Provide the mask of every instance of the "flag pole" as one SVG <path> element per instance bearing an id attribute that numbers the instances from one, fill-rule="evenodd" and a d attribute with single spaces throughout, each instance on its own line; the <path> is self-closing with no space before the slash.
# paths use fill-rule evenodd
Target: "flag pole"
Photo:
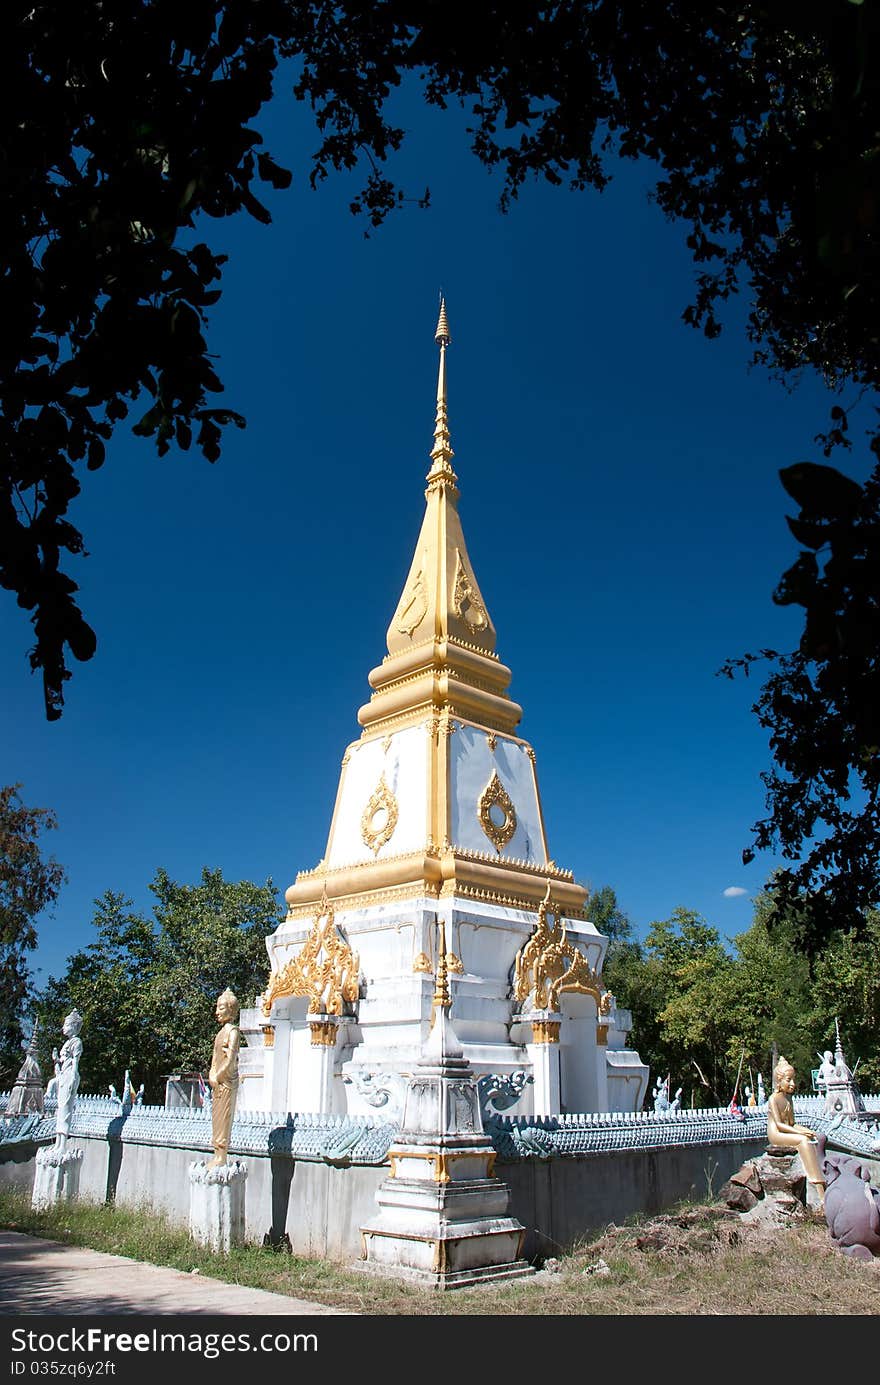
<path id="1" fill-rule="evenodd" d="M 733 1101 L 735 1101 L 738 1093 L 739 1086 L 744 1060 L 745 1049 L 743 1045 L 733 1096 Z"/>

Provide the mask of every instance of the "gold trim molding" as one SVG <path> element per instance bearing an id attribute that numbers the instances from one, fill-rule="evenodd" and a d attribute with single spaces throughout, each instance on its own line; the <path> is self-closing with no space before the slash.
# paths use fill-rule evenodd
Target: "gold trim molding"
<path id="1" fill-rule="evenodd" d="M 275 1000 L 290 996 L 309 996 L 309 1014 L 342 1015 L 345 1003 L 352 1004 L 358 999 L 359 956 L 352 950 L 335 925 L 334 909 L 324 898 L 321 909 L 299 953 L 281 969 L 271 975 L 263 1001 L 263 1013 L 268 1016 Z"/>
<path id="2" fill-rule="evenodd" d="M 389 1179 L 395 1179 L 401 1176 L 397 1172 L 397 1162 L 408 1159 L 424 1159 L 434 1164 L 434 1180 L 442 1185 L 451 1182 L 450 1163 L 464 1159 L 484 1158 L 486 1162 L 485 1172 L 482 1176 L 488 1178 L 495 1177 L 494 1169 L 497 1158 L 496 1150 L 468 1149 L 458 1151 L 389 1149 L 387 1157 L 390 1165 Z"/>
<path id="3" fill-rule="evenodd" d="M 559 995 L 566 991 L 593 995 L 599 1008 L 602 1002 L 603 990 L 598 976 L 587 960 L 567 938 L 564 919 L 555 916 L 555 922 L 547 922 L 551 909 L 550 886 L 548 882 L 546 895 L 538 908 L 538 916 L 533 934 L 517 954 L 515 963 L 514 994 L 516 1000 L 522 1004 L 533 992 L 535 1009 L 555 1011 L 559 1009 Z"/>
<path id="4" fill-rule="evenodd" d="M 376 854 L 392 837 L 398 821 L 399 813 L 397 799 L 388 786 L 383 772 L 376 788 L 365 806 L 361 819 L 361 834 L 366 846 Z M 385 813 L 384 820 L 377 825 L 375 822 L 376 816 Z"/>
<path id="5" fill-rule="evenodd" d="M 262 1026 L 262 1030 L 264 1041 L 264 1048 L 269 1050 L 274 1049 L 275 1037 L 275 1030 L 274 1026 Z"/>
<path id="6" fill-rule="evenodd" d="M 338 1022 L 332 1019 L 310 1020 L 309 1025 L 311 1037 L 310 1041 L 312 1046 L 334 1047 L 336 1041 L 338 1026 Z"/>
<path id="7" fill-rule="evenodd" d="M 482 829 L 496 849 L 500 853 L 514 835 L 517 825 L 517 819 L 514 806 L 497 773 L 494 769 L 488 783 L 477 800 L 477 817 Z M 493 820 L 491 813 L 492 808 L 499 808 L 504 815 L 504 820 L 500 825 Z"/>
<path id="8" fill-rule="evenodd" d="M 558 1044 L 560 1040 L 560 1021 L 542 1020 L 531 1021 L 532 1044 Z"/>

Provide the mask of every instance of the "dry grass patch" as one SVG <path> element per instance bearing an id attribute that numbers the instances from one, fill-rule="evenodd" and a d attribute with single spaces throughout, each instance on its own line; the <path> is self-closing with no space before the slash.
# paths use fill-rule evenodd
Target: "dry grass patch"
<path id="1" fill-rule="evenodd" d="M 71 1243 L 366 1314 L 391 1315 L 790 1315 L 877 1315 L 880 1310 L 880 1261 L 857 1263 L 833 1249 L 823 1220 L 809 1215 L 802 1221 L 773 1229 L 749 1223 L 723 1207 L 690 1204 L 656 1217 L 608 1227 L 530 1278 L 441 1293 L 425 1291 L 392 1279 L 375 1277 L 349 1264 L 307 1259 L 248 1246 L 221 1257 L 196 1246 L 184 1230 L 149 1211 L 77 1203 L 35 1213 L 21 1194 L 0 1193 L 0 1226 Z M 609 1273 L 594 1271 L 602 1260 Z"/>

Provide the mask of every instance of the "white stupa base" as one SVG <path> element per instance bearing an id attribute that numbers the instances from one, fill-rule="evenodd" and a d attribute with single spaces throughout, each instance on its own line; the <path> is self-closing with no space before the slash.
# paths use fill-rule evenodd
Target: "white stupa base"
<path id="1" fill-rule="evenodd" d="M 473 1269 L 457 1271 L 435 1272 L 397 1263 L 385 1264 L 375 1259 L 370 1259 L 358 1266 L 363 1272 L 387 1278 L 402 1280 L 422 1288 L 434 1289 L 442 1291 L 473 1286 L 489 1280 L 501 1280 L 529 1276 L 535 1273 L 533 1267 L 523 1260 L 494 1266 L 483 1265 Z"/>
<path id="2" fill-rule="evenodd" d="M 519 1254 L 525 1230 L 513 1217 L 482 1217 L 450 1223 L 435 1209 L 409 1209 L 409 1216 L 402 1207 L 394 1208 L 385 1205 L 376 1219 L 361 1228 L 365 1270 L 414 1282 L 426 1287 L 442 1290 L 475 1284 L 487 1279 L 501 1279 L 531 1275 L 535 1271 Z M 417 1193 L 408 1180 L 396 1179 L 396 1194 Z M 483 1192 L 462 1183 L 460 1190 L 465 1195 Z"/>
<path id="3" fill-rule="evenodd" d="M 231 1248 L 245 1244 L 245 1187 L 248 1167 L 240 1160 L 230 1160 L 225 1164 L 212 1167 L 205 1161 L 195 1161 L 189 1165 L 190 1200 L 189 1231 L 194 1241 L 216 1252 L 228 1253 Z"/>
<path id="4" fill-rule="evenodd" d="M 38 1149 L 35 1161 L 35 1174 L 31 1206 L 36 1209 L 45 1208 L 62 1201 L 72 1201 L 78 1196 L 83 1154 L 81 1149 L 68 1149 L 62 1154 L 52 1145 Z"/>
<path id="5" fill-rule="evenodd" d="M 519 1257 L 525 1233 L 522 1223 L 506 1215 L 510 1189 L 494 1177 L 459 1178 L 444 1184 L 400 1175 L 400 1154 L 396 1154 L 398 1173 L 384 1180 L 376 1194 L 380 1214 L 361 1228 L 364 1269 L 402 1278 L 441 1290 L 478 1283 L 485 1279 L 518 1277 L 535 1273 L 529 1263 Z"/>

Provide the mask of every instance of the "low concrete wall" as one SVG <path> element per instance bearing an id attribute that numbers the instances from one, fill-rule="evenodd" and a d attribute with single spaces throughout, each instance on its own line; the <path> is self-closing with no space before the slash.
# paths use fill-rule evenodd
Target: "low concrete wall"
<path id="1" fill-rule="evenodd" d="M 654 1214 L 684 1198 L 698 1200 L 717 1193 L 723 1183 L 748 1159 L 764 1151 L 767 1138 L 714 1145 L 688 1145 L 612 1152 L 543 1160 L 498 1161 L 495 1172 L 511 1187 L 511 1212 L 526 1226 L 525 1254 L 532 1259 L 556 1254 L 571 1247 L 590 1232 L 640 1213 Z"/>
<path id="2" fill-rule="evenodd" d="M 499 1161 L 495 1171 L 511 1188 L 511 1213 L 526 1226 L 525 1254 L 531 1258 L 555 1254 L 574 1245 L 589 1232 L 641 1212 L 653 1213 L 685 1197 L 700 1198 L 717 1189 L 745 1160 L 764 1149 L 764 1139 L 720 1144 L 693 1144 L 565 1157 Z M 388 1172 L 388 1165 L 335 1167 L 326 1163 L 295 1160 L 283 1155 L 247 1155 L 246 1230 L 248 1240 L 259 1243 L 267 1232 L 277 1240 L 286 1231 L 296 1254 L 349 1261 L 361 1254 L 360 1226 L 376 1214 L 375 1191 Z M 174 1222 L 187 1224 L 189 1208 L 188 1166 L 192 1160 L 206 1158 L 203 1150 L 75 1136 L 73 1143 L 84 1150 L 80 1192 L 83 1199 L 162 1211 Z M 30 1189 L 35 1165 L 31 1161 L 0 1164 L 0 1184 Z"/>

